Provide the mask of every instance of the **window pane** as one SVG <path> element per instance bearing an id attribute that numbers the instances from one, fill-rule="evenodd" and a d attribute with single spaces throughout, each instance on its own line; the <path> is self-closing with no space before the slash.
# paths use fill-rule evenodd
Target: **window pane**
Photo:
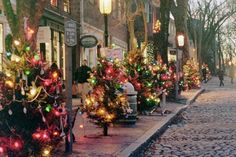
<path id="1" fill-rule="evenodd" d="M 64 11 L 70 13 L 70 0 L 64 0 Z"/>

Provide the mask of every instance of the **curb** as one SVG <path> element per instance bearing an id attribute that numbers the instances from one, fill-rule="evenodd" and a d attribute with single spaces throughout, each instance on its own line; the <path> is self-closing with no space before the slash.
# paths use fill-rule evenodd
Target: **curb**
<path id="1" fill-rule="evenodd" d="M 158 122 L 154 127 L 150 129 L 133 143 L 127 147 L 122 151 L 118 154 L 117 153 L 116 157 L 138 157 L 144 148 L 154 139 L 155 139 L 165 132 L 165 129 L 166 131 L 168 127 L 179 114 L 185 110 L 188 106 L 194 102 L 199 95 L 205 91 L 205 89 L 199 89 L 194 96 L 189 99 L 186 103 L 186 105 L 178 107 L 176 109 L 173 113 L 166 116 L 163 121 Z"/>

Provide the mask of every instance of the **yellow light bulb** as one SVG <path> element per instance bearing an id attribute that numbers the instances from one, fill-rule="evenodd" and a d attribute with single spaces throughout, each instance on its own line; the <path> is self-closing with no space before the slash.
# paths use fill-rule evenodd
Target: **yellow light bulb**
<path id="1" fill-rule="evenodd" d="M 105 111 L 104 109 L 99 109 L 98 112 L 99 115 L 104 115 Z"/>
<path id="2" fill-rule="evenodd" d="M 49 156 L 50 154 L 50 150 L 47 148 L 46 147 L 43 151 L 43 154 L 41 155 L 45 156 Z"/>
<path id="3" fill-rule="evenodd" d="M 14 40 L 14 44 L 17 46 L 21 45 L 20 44 L 20 41 L 16 40 Z"/>
<path id="4" fill-rule="evenodd" d="M 37 94 L 37 90 L 36 87 L 32 87 L 31 91 L 30 89 L 30 93 L 33 97 L 34 96 Z"/>

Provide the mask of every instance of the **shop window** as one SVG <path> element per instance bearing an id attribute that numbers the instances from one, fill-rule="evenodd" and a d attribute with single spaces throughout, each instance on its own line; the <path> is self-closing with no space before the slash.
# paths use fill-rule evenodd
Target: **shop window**
<path id="1" fill-rule="evenodd" d="M 71 11 L 70 4 L 70 0 L 64 0 L 63 4 L 64 10 L 65 12 L 70 13 Z"/>
<path id="2" fill-rule="evenodd" d="M 52 57 L 52 64 L 54 62 L 58 64 L 56 65 L 60 65 L 59 56 L 60 51 L 59 42 L 59 32 L 54 31 L 53 34 L 53 42 Z"/>
<path id="3" fill-rule="evenodd" d="M 50 4 L 53 6 L 57 7 L 58 5 L 58 1 L 56 0 L 50 0 Z"/>

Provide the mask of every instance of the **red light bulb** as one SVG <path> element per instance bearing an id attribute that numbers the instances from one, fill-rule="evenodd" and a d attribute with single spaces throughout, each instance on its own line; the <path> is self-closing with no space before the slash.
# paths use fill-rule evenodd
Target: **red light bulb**
<path id="1" fill-rule="evenodd" d="M 0 153 L 4 153 L 4 151 L 3 147 L 0 146 Z"/>

